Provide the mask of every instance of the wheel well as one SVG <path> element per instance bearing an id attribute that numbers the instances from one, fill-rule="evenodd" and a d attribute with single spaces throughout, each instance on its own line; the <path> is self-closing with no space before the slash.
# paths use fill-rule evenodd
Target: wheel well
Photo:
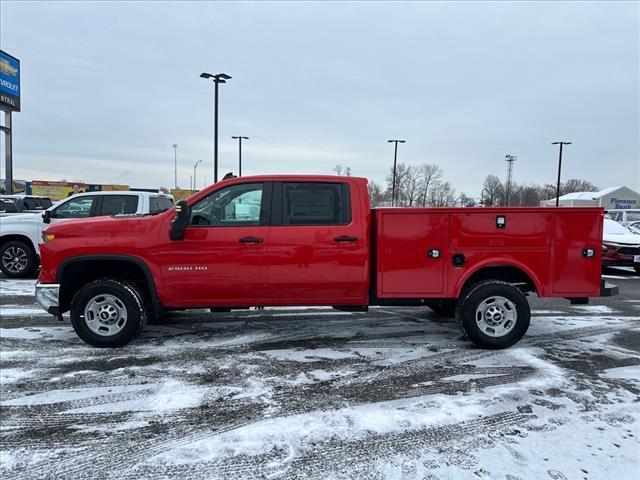
<path id="1" fill-rule="evenodd" d="M 0 239 L 0 248 L 8 242 L 13 241 L 20 241 L 26 243 L 35 255 L 36 250 L 31 240 L 28 236 L 17 234 L 9 234 L 7 235 L 3 235 Z"/>
<path id="2" fill-rule="evenodd" d="M 460 291 L 461 293 L 469 286 L 484 280 L 500 280 L 514 285 L 524 292 L 537 292 L 536 285 L 529 275 L 518 267 L 510 266 L 489 266 L 481 268 L 470 276 L 464 283 Z"/>
<path id="3" fill-rule="evenodd" d="M 74 261 L 65 266 L 59 274 L 57 280 L 60 285 L 59 306 L 61 313 L 68 311 L 73 297 L 80 288 L 90 282 L 102 278 L 115 278 L 134 282 L 141 290 L 149 303 L 155 307 L 156 301 L 155 287 L 142 266 L 133 261 L 125 259 L 90 259 Z"/>

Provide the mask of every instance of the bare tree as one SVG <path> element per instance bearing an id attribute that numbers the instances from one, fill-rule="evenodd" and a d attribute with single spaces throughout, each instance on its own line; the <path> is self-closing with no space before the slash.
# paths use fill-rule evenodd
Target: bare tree
<path id="1" fill-rule="evenodd" d="M 351 167 L 349 166 L 345 166 L 343 170 L 343 175 L 348 177 L 351 176 Z"/>
<path id="2" fill-rule="evenodd" d="M 379 184 L 374 181 L 368 181 L 368 191 L 371 207 L 376 207 L 382 205 L 384 201 L 384 193 L 382 188 Z"/>
<path id="3" fill-rule="evenodd" d="M 483 184 L 483 188 L 482 193 L 483 203 L 488 206 L 500 205 L 503 199 L 504 195 L 504 187 L 501 181 L 497 176 L 493 175 L 488 175 L 485 180 Z"/>
<path id="4" fill-rule="evenodd" d="M 412 166 L 408 166 L 407 169 L 405 182 L 404 186 L 404 190 L 406 202 L 407 206 L 412 207 L 417 200 L 421 183 L 421 173 L 418 167 Z"/>
<path id="5" fill-rule="evenodd" d="M 589 181 L 580 179 L 568 179 L 565 183 L 561 184 L 561 195 L 576 192 L 593 192 L 601 190 Z"/>
<path id="6" fill-rule="evenodd" d="M 395 195 L 396 199 L 396 205 L 406 205 L 407 201 L 406 188 L 409 167 L 403 163 L 398 163 L 396 169 Z M 389 175 L 386 177 L 387 187 L 387 193 L 392 200 L 393 184 L 393 167 L 391 167 Z"/>
<path id="7" fill-rule="evenodd" d="M 443 176 L 443 172 L 441 168 L 434 164 L 424 164 L 420 167 L 421 181 L 420 190 L 421 188 L 420 200 L 423 207 L 427 205 L 429 189 L 436 184 L 440 182 Z"/>
<path id="8" fill-rule="evenodd" d="M 335 165 L 332 170 L 338 175 L 342 175 L 343 167 L 340 165 Z"/>
<path id="9" fill-rule="evenodd" d="M 449 181 L 445 181 L 447 182 L 442 182 L 435 185 L 433 187 L 430 191 L 429 199 L 431 206 L 438 207 L 451 206 L 455 205 L 456 201 L 455 194 L 455 190 Z"/>

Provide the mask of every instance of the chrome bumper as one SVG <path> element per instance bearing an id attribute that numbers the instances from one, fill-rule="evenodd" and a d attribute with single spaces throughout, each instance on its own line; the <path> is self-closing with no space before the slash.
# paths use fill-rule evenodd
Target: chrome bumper
<path id="1" fill-rule="evenodd" d="M 55 315 L 59 315 L 59 294 L 60 284 L 42 284 L 38 283 L 35 287 L 35 295 L 38 302 L 43 309 L 49 313 Z"/>

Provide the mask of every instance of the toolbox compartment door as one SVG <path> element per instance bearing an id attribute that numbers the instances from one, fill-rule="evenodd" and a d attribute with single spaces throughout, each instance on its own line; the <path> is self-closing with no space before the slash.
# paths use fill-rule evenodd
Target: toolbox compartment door
<path id="1" fill-rule="evenodd" d="M 379 211 L 377 221 L 377 237 L 378 295 L 382 297 L 417 297 L 441 294 L 444 290 L 444 276 L 447 259 L 446 249 L 449 217 L 447 213 Z M 435 257 L 434 250 L 439 251 Z"/>
<path id="2" fill-rule="evenodd" d="M 564 211 L 560 210 L 555 214 L 554 225 L 553 270 L 552 277 L 554 294 L 566 294 L 570 296 L 598 296 L 600 291 L 601 269 L 602 258 L 601 254 L 603 214 L 601 210 L 589 209 L 580 212 L 578 208 Z M 590 257 L 584 256 L 584 249 L 594 249 L 594 255 Z"/>

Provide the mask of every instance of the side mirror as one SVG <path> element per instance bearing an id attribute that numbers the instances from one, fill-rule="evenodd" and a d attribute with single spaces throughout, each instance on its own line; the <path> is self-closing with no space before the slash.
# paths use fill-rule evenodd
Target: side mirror
<path id="1" fill-rule="evenodd" d="M 45 210 L 42 214 L 43 222 L 47 224 L 49 224 L 51 221 L 51 213 L 49 210 Z"/>
<path id="2" fill-rule="evenodd" d="M 190 208 L 185 200 L 179 200 L 175 206 L 175 216 L 172 221 L 170 232 L 170 239 L 176 241 L 183 240 L 185 230 L 189 223 L 190 219 Z"/>

